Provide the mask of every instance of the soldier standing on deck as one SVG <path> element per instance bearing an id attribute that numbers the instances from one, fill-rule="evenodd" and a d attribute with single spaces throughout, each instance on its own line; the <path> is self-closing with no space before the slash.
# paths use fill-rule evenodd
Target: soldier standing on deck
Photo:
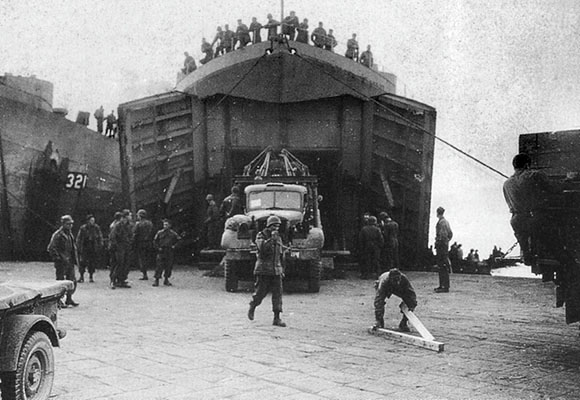
<path id="1" fill-rule="evenodd" d="M 211 44 L 212 48 L 215 43 L 216 45 L 216 50 L 215 48 L 214 58 L 216 58 L 221 55 L 223 54 L 224 48 L 224 33 L 220 25 L 219 27 L 218 25 L 214 39 Z"/>
<path id="2" fill-rule="evenodd" d="M 238 19 L 238 26 L 236 30 L 236 40 L 240 43 L 239 48 L 244 48 L 251 41 L 249 31 L 247 25 L 243 24 L 241 19 Z"/>
<path id="3" fill-rule="evenodd" d="M 264 28 L 268 29 L 268 37 L 267 35 L 268 40 L 272 40 L 276 38 L 277 36 L 277 28 L 280 24 L 280 22 L 274 19 L 273 18 L 272 14 L 268 14 L 267 17 L 268 21 Z"/>
<path id="4" fill-rule="evenodd" d="M 104 109 L 102 105 L 101 104 L 100 108 L 95 111 L 94 116 L 97 122 L 97 130 L 99 134 L 102 134 L 103 132 Z"/>
<path id="5" fill-rule="evenodd" d="M 438 221 L 436 225 L 436 237 L 435 242 L 436 258 L 439 271 L 439 286 L 433 290 L 438 293 L 445 293 L 449 292 L 450 285 L 449 278 L 449 274 L 451 267 L 449 256 L 449 243 L 453 236 L 453 234 L 449 223 L 444 216 L 445 209 L 442 207 L 437 207 L 437 213 Z"/>
<path id="6" fill-rule="evenodd" d="M 147 217 L 147 212 L 141 208 L 137 213 L 137 221 L 133 229 L 133 235 L 136 255 L 136 259 L 139 269 L 142 273 L 140 280 L 148 280 L 148 276 L 147 272 L 152 261 L 153 255 L 153 224 Z"/>
<path id="7" fill-rule="evenodd" d="M 260 305 L 265 296 L 271 291 L 272 293 L 272 305 L 274 314 L 273 325 L 285 328 L 286 324 L 279 318 L 282 311 L 282 280 L 284 276 L 283 268 L 282 264 L 283 244 L 278 231 L 281 224 L 281 221 L 279 217 L 272 215 L 267 219 L 266 228 L 257 234 L 256 243 L 258 252 L 254 272 L 256 279 L 255 285 L 256 289 L 251 301 L 248 313 L 248 319 L 253 320 L 256 307 Z"/>
<path id="8" fill-rule="evenodd" d="M 96 223 L 94 215 L 87 215 L 87 223 L 81 226 L 77 235 L 76 242 L 80 258 L 79 267 L 80 276 L 78 282 L 83 283 L 85 270 L 88 270 L 89 276 L 89 282 L 93 283 L 94 281 L 93 275 L 96 269 L 96 267 L 101 258 L 101 251 L 103 247 L 103 236 L 100 228 Z"/>
<path id="9" fill-rule="evenodd" d="M 324 49 L 329 51 L 334 52 L 334 47 L 336 47 L 337 43 L 337 42 L 333 34 L 333 29 L 329 29 L 324 46 Z"/>
<path id="10" fill-rule="evenodd" d="M 122 211 L 121 220 L 114 225 L 109 236 L 109 243 L 110 249 L 114 254 L 114 265 L 112 266 L 111 277 L 111 281 L 112 289 L 119 288 L 131 288 L 127 281 L 129 269 L 131 247 L 133 238 L 131 223 L 131 212 L 127 209 Z"/>
<path id="11" fill-rule="evenodd" d="M 61 217 L 61 227 L 53 233 L 49 244 L 47 250 L 54 262 L 56 276 L 56 280 L 69 280 L 73 282 L 74 286 L 72 290 L 66 292 L 66 300 L 63 306 L 65 307 L 70 306 L 74 307 L 80 305 L 72 299 L 72 294 L 76 291 L 77 283 L 75 273 L 75 265 L 78 261 L 77 249 L 72 231 L 74 221 L 70 215 L 65 215 Z"/>
<path id="12" fill-rule="evenodd" d="M 175 231 L 171 229 L 171 222 L 167 219 L 163 219 L 163 229 L 157 232 L 154 239 L 154 245 L 157 251 L 156 267 L 155 274 L 155 280 L 152 286 L 156 287 L 159 286 L 159 281 L 163 273 L 164 280 L 163 284 L 166 286 L 172 286 L 172 284 L 168 281 L 172 274 L 172 270 L 174 261 L 174 251 L 176 244 L 182 239 Z"/>
<path id="13" fill-rule="evenodd" d="M 229 26 L 230 25 L 226 24 L 224 25 L 225 31 L 224 29 L 223 39 L 222 43 L 226 53 L 228 53 L 234 50 L 235 44 L 235 34 L 231 29 L 230 31 Z"/>
<path id="14" fill-rule="evenodd" d="M 352 38 L 347 41 L 347 50 L 345 54 L 345 58 L 346 57 L 353 60 L 358 62 L 359 51 L 359 47 L 358 42 L 356 39 L 357 36 L 356 33 L 352 33 Z"/>
<path id="15" fill-rule="evenodd" d="M 364 65 L 369 68 L 372 68 L 374 61 L 373 55 L 371 51 L 371 47 L 372 46 L 368 45 L 367 50 L 362 53 L 360 57 L 360 63 Z"/>
<path id="16" fill-rule="evenodd" d="M 255 44 L 259 43 L 263 40 L 261 40 L 261 35 L 260 31 L 263 27 L 261 23 L 258 22 L 256 17 L 253 17 L 249 29 L 252 33 L 252 43 Z"/>
<path id="17" fill-rule="evenodd" d="M 287 35 L 288 39 L 293 41 L 295 37 L 296 31 L 299 25 L 299 20 L 295 13 L 295 11 L 291 11 L 289 16 L 286 17 L 282 22 L 282 34 Z"/>
<path id="18" fill-rule="evenodd" d="M 378 277 L 380 273 L 380 252 L 384 244 L 384 240 L 381 231 L 377 225 L 377 218 L 374 216 L 369 216 L 368 225 L 364 225 L 359 234 L 359 254 L 361 270 L 360 275 L 361 279 L 369 279 L 373 277 Z"/>
<path id="19" fill-rule="evenodd" d="M 309 39 L 308 32 L 308 27 L 309 29 L 308 23 L 308 19 L 304 18 L 303 22 L 299 24 L 299 25 L 297 29 L 298 33 L 296 39 L 297 42 L 308 44 L 308 37 Z"/>
<path id="20" fill-rule="evenodd" d="M 311 39 L 315 46 L 321 48 L 323 48 L 326 42 L 326 35 L 327 35 L 326 31 L 323 27 L 323 23 L 319 21 L 319 26 L 315 29 L 311 35 Z"/>

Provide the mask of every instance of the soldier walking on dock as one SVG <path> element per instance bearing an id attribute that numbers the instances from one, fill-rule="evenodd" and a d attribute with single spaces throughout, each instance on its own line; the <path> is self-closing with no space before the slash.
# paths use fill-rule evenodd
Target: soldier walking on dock
<path id="1" fill-rule="evenodd" d="M 122 215 L 121 220 L 114 225 L 110 233 L 109 240 L 110 249 L 114 254 L 113 263 L 111 273 L 112 288 L 114 289 L 118 287 L 123 288 L 131 288 L 127 281 L 129 269 L 131 247 L 133 238 L 131 224 L 130 225 L 131 213 L 128 209 L 122 211 Z"/>
<path id="2" fill-rule="evenodd" d="M 270 216 L 267 220 L 267 228 L 257 234 L 256 243 L 258 252 L 254 272 L 256 280 L 255 287 L 255 291 L 251 301 L 248 313 L 248 319 L 253 320 L 256 307 L 260 305 L 268 292 L 272 292 L 272 304 L 274 315 L 273 325 L 283 327 L 287 325 L 279 318 L 282 311 L 282 280 L 284 276 L 282 262 L 283 244 L 278 231 L 281 224 L 280 218 L 276 216 Z"/>
<path id="3" fill-rule="evenodd" d="M 74 284 L 72 291 L 67 291 L 64 306 L 76 306 L 80 305 L 71 298 L 76 289 L 77 285 L 75 270 L 75 266 L 78 261 L 77 249 L 72 231 L 74 221 L 70 215 L 65 215 L 61 217 L 61 226 L 58 230 L 54 232 L 48 245 L 47 250 L 54 262 L 56 276 L 56 280 L 71 280 Z"/>
<path id="4" fill-rule="evenodd" d="M 180 235 L 171 229 L 171 222 L 167 219 L 163 219 L 163 229 L 157 232 L 153 240 L 155 248 L 157 252 L 155 275 L 155 280 L 152 286 L 156 287 L 159 286 L 159 281 L 163 274 L 164 280 L 163 284 L 166 286 L 172 286 L 169 280 L 172 274 L 172 270 L 174 262 L 174 250 L 176 245 L 181 239 Z"/>

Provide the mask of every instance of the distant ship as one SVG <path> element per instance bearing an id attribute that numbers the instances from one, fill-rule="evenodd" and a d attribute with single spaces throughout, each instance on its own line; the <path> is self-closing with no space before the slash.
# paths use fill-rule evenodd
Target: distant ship
<path id="1" fill-rule="evenodd" d="M 428 244 L 428 236 L 436 115 L 434 107 L 396 95 L 396 77 L 364 66 L 341 55 L 306 44 L 286 40 L 281 36 L 275 40 L 254 44 L 216 58 L 179 80 L 174 91 L 121 104 L 118 109 L 123 197 L 132 209 L 146 208 L 156 220 L 167 215 L 183 230 L 201 233 L 206 209 L 205 196 L 211 192 L 219 201 L 228 195 L 233 177 L 268 145 L 276 149 L 286 148 L 304 162 L 319 179 L 319 192 L 323 197 L 320 209 L 326 237 L 325 248 L 330 251 L 355 250 L 363 213 L 386 211 L 400 224 L 401 260 L 408 266 L 418 266 Z"/>
<path id="2" fill-rule="evenodd" d="M 62 214 L 71 214 L 75 220 L 75 230 L 82 224 L 89 213 L 94 215 L 99 223 L 108 225 L 112 217 L 112 211 L 122 206 L 119 148 L 117 141 L 103 136 L 83 125 L 64 118 L 66 110 L 52 108 L 52 83 L 32 77 L 21 77 L 8 74 L 0 78 L 0 256 L 4 259 L 42 259 L 47 257 L 46 248 L 52 232 L 60 225 L 59 219 Z"/>

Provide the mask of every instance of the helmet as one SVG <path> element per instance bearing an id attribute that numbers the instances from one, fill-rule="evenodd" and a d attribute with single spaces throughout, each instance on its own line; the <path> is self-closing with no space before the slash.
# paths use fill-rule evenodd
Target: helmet
<path id="1" fill-rule="evenodd" d="M 372 225 L 377 225 L 377 218 L 374 216 L 370 216 L 369 219 L 369 224 Z"/>
<path id="2" fill-rule="evenodd" d="M 61 222 L 62 224 L 69 223 L 74 223 L 73 218 L 69 215 L 63 215 L 61 218 Z"/>
<path id="3" fill-rule="evenodd" d="M 281 221 L 279 217 L 274 215 L 272 215 L 267 219 L 267 222 L 266 226 L 269 227 L 274 224 L 281 224 Z"/>
<path id="4" fill-rule="evenodd" d="M 137 215 L 143 218 L 146 218 L 147 217 L 147 213 L 146 210 L 142 209 L 141 209 L 137 211 Z"/>
<path id="5" fill-rule="evenodd" d="M 206 197 L 206 201 L 214 200 L 214 198 L 212 194 L 208 194 Z"/>

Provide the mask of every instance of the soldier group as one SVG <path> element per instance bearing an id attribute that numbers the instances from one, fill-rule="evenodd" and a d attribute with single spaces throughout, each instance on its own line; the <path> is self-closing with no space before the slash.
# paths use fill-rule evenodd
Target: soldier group
<path id="1" fill-rule="evenodd" d="M 99 134 L 103 134 L 103 122 L 106 121 L 106 125 L 104 135 L 108 137 L 114 138 L 117 131 L 117 119 L 115 116 L 113 109 L 110 114 L 108 114 L 105 118 L 103 106 L 102 105 L 95 111 L 94 116 L 97 122 L 97 131 Z"/>
<path id="2" fill-rule="evenodd" d="M 387 212 L 381 212 L 378 219 L 369 213 L 363 214 L 363 226 L 359 234 L 358 241 L 359 262 L 361 279 L 377 279 L 379 275 L 388 270 L 395 268 L 399 268 L 399 241 L 398 236 L 399 228 L 398 223 L 391 218 Z"/>
<path id="3" fill-rule="evenodd" d="M 334 35 L 333 29 L 326 30 L 321 21 L 309 36 L 309 21 L 305 17 L 301 23 L 295 12 L 291 11 L 289 16 L 285 17 L 282 22 L 275 20 L 271 14 L 267 14 L 267 21 L 263 26 L 254 16 L 249 26 L 243 23 L 242 19 L 238 19 L 236 30 L 231 30 L 229 24 L 217 27 L 216 33 L 212 42 L 208 42 L 206 38 L 202 38 L 201 51 L 205 57 L 199 61 L 202 65 L 219 56 L 245 47 L 250 44 L 256 44 L 262 42 L 261 29 L 267 30 L 266 40 L 278 40 L 280 34 L 287 40 L 308 44 L 310 40 L 314 46 L 333 52 L 338 43 Z M 359 45 L 354 32 L 352 38 L 347 41 L 347 48 L 345 56 L 372 69 L 374 61 L 370 44 L 367 49 L 359 55 Z M 184 67 L 181 72 L 186 75 L 197 69 L 196 61 L 185 51 Z M 281 27 L 279 34 L 277 29 Z"/>
<path id="4" fill-rule="evenodd" d="M 78 306 L 72 297 L 78 283 L 85 283 L 85 273 L 88 272 L 89 283 L 93 283 L 95 270 L 105 257 L 110 269 L 109 275 L 111 288 L 131 288 L 127 281 L 130 265 L 136 264 L 142 274 L 141 280 L 148 280 L 148 270 L 153 269 L 155 273 L 153 286 L 159 286 L 160 278 L 164 278 L 163 285 L 172 286 L 170 281 L 174 260 L 174 250 L 181 238 L 171 227 L 170 220 L 164 219 L 162 228 L 154 234 L 153 223 L 148 219 L 146 210 L 138 210 L 136 222 L 132 221 L 132 214 L 128 209 L 115 213 L 115 218 L 109 228 L 108 245 L 106 246 L 102 232 L 93 215 L 88 216 L 85 224 L 81 226 L 75 239 L 72 230 L 74 222 L 70 215 L 61 216 L 61 227 L 53 233 L 47 250 L 53 260 L 57 280 L 70 280 L 75 283 L 74 288 L 67 296 L 63 306 Z M 78 265 L 79 273 L 78 280 L 75 271 L 75 265 Z"/>

